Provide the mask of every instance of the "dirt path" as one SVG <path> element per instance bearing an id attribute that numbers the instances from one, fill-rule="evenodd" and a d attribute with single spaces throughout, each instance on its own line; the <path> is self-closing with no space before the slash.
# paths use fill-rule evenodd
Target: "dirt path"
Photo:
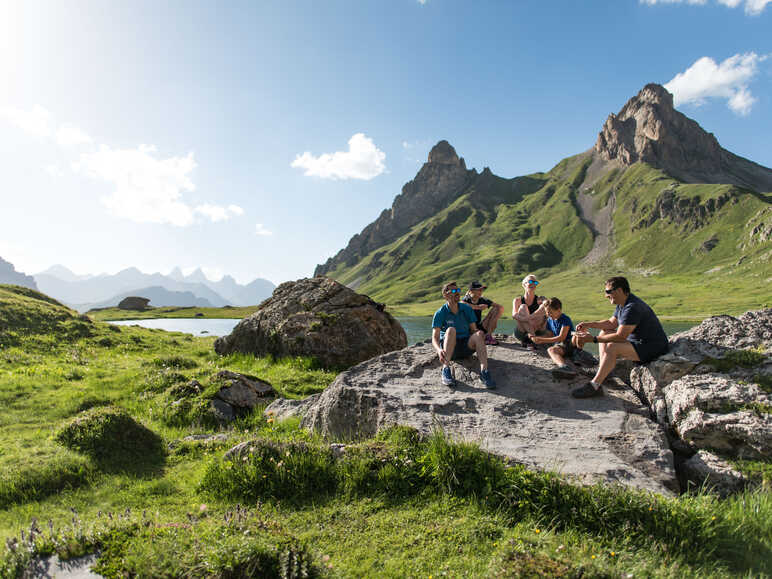
<path id="1" fill-rule="evenodd" d="M 608 255 L 611 243 L 611 239 L 613 232 L 613 217 L 616 201 L 613 191 L 607 204 L 600 210 L 595 209 L 594 197 L 583 192 L 578 192 L 576 197 L 581 219 L 591 230 L 594 236 L 594 245 L 588 254 L 583 258 L 582 263 L 588 265 L 595 265 Z"/>

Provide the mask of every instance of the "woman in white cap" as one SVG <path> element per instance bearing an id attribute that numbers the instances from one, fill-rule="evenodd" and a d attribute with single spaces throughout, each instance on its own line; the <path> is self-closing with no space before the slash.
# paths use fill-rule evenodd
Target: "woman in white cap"
<path id="1" fill-rule="evenodd" d="M 530 350 L 536 349 L 533 341 L 529 338 L 529 334 L 540 335 L 545 332 L 546 324 L 546 304 L 544 299 L 536 295 L 536 288 L 539 283 L 534 274 L 528 274 L 522 281 L 524 294 L 513 299 L 513 318 L 518 322 L 515 331 L 515 338 L 519 339 L 524 347 Z"/>

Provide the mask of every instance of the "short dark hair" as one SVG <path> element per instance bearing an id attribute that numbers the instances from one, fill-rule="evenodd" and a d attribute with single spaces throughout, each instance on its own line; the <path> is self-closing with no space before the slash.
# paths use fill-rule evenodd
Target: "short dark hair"
<path id="1" fill-rule="evenodd" d="M 630 286 L 628 280 L 624 277 L 620 276 L 610 277 L 607 281 L 606 279 L 606 284 L 610 284 L 612 286 L 611 289 L 622 289 L 625 294 L 630 294 Z"/>
<path id="2" fill-rule="evenodd" d="M 454 286 L 458 287 L 456 282 L 454 280 L 443 285 L 442 290 L 442 294 L 444 295 L 450 288 Z"/>
<path id="3" fill-rule="evenodd" d="M 546 303 L 548 308 L 554 310 L 562 310 L 562 304 L 560 300 L 556 297 L 550 297 L 552 298 L 548 299 Z"/>

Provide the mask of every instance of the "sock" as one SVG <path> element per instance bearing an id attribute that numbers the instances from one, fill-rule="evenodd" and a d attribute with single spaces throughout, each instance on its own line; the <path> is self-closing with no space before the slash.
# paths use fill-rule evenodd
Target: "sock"
<path id="1" fill-rule="evenodd" d="M 590 382 L 590 383 L 596 390 L 600 388 L 601 386 L 601 385 L 596 383 L 593 381 Z"/>

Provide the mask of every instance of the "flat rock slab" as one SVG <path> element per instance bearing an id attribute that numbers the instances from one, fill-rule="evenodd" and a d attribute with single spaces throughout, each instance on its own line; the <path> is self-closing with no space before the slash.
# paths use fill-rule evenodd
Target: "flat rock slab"
<path id="1" fill-rule="evenodd" d="M 621 385 L 606 389 L 606 396 L 580 400 L 570 396 L 570 390 L 589 380 L 580 374 L 571 381 L 554 379 L 550 371 L 555 367 L 544 352 L 528 352 L 508 338 L 497 346 L 489 346 L 489 369 L 498 386 L 497 390 L 487 391 L 479 379 L 479 366 L 475 357 L 453 366 L 457 383 L 455 389 L 443 386 L 440 379 L 440 364 L 430 344 L 420 344 L 368 360 L 340 374 L 307 411 L 302 424 L 329 436 L 345 439 L 374 435 L 378 430 L 393 424 L 408 424 L 427 434 L 438 425 L 454 439 L 476 442 L 493 453 L 533 468 L 555 471 L 586 482 L 615 482 L 664 494 L 679 491 L 672 456 L 662 427 L 649 419 L 649 412 L 628 387 Z"/>
<path id="2" fill-rule="evenodd" d="M 66 561 L 62 561 L 55 555 L 39 558 L 35 558 L 29 565 L 25 571 L 23 577 L 27 578 L 74 579 L 94 579 L 104 577 L 89 570 L 96 562 L 97 558 L 97 554 L 91 554 Z"/>

